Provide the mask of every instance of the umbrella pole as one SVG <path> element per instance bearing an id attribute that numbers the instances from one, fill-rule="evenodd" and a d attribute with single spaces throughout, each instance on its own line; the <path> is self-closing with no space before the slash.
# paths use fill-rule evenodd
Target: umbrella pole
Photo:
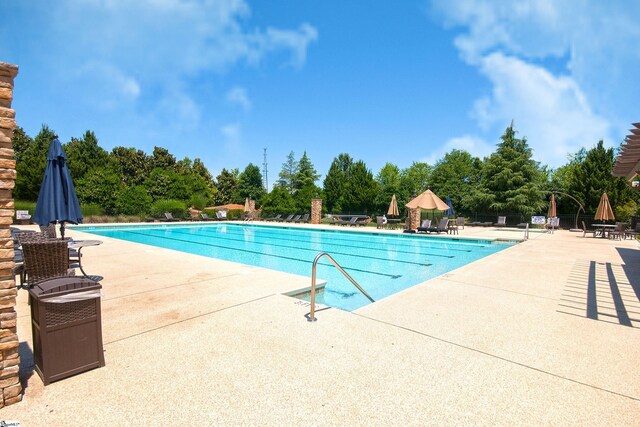
<path id="1" fill-rule="evenodd" d="M 61 238 L 64 239 L 65 225 L 64 221 L 62 221 L 60 226 Z"/>

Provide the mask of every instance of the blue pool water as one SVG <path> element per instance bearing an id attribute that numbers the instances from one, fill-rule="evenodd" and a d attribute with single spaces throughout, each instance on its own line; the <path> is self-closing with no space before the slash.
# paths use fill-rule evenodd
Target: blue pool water
<path id="1" fill-rule="evenodd" d="M 206 256 L 310 277 L 313 260 L 319 252 L 328 252 L 376 301 L 380 299 L 506 248 L 515 243 L 467 240 L 450 238 L 430 238 L 426 236 L 394 235 L 375 233 L 350 232 L 341 230 L 314 230 L 305 228 L 264 226 L 227 223 L 211 223 L 213 224 L 96 227 L 86 226 L 75 227 L 78 231 Z M 316 302 L 346 310 L 353 310 L 368 304 L 368 300 L 325 258 L 319 262 L 317 270 L 318 280 L 326 280 L 326 285 Z"/>

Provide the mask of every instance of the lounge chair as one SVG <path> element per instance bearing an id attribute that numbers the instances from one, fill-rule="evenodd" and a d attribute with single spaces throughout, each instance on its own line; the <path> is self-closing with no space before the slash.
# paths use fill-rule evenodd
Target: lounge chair
<path id="1" fill-rule="evenodd" d="M 217 220 L 226 220 L 227 218 L 227 212 L 223 210 L 221 210 L 216 212 L 216 216 Z"/>
<path id="2" fill-rule="evenodd" d="M 354 216 L 349 219 L 351 220 L 342 220 L 338 221 L 338 224 L 344 226 L 348 225 L 353 226 L 355 226 L 358 219 L 358 217 L 356 216 Z"/>
<path id="3" fill-rule="evenodd" d="M 166 212 L 164 213 L 165 219 L 162 221 L 167 222 L 172 222 L 179 221 L 179 219 L 173 217 L 172 213 L 168 212 Z"/>
<path id="4" fill-rule="evenodd" d="M 456 226 L 461 228 L 464 229 L 465 223 L 465 218 L 463 217 L 458 217 L 455 222 Z"/>
<path id="5" fill-rule="evenodd" d="M 292 222 L 290 221 L 294 218 L 294 214 L 291 214 L 286 217 L 288 218 L 281 218 L 275 221 L 280 222 Z"/>
<path id="6" fill-rule="evenodd" d="M 212 221 L 216 220 L 214 218 L 210 218 L 207 213 L 201 213 L 201 219 L 204 221 Z"/>
<path id="7" fill-rule="evenodd" d="M 377 216 L 376 221 L 376 225 L 377 229 L 380 229 L 384 228 L 384 218 L 381 216 Z"/>
<path id="8" fill-rule="evenodd" d="M 448 227 L 449 219 L 447 218 L 443 218 L 436 227 L 429 227 L 427 231 L 430 233 L 432 232 L 436 232 L 439 234 L 442 232 L 448 233 Z"/>
<path id="9" fill-rule="evenodd" d="M 309 214 L 307 213 L 302 216 L 302 217 L 295 221 L 293 222 L 300 223 L 304 223 L 308 222 L 309 218 Z"/>
<path id="10" fill-rule="evenodd" d="M 421 225 L 417 228 L 417 232 L 428 232 L 428 230 L 431 226 L 431 221 L 430 219 L 426 219 L 422 221 Z"/>
<path id="11" fill-rule="evenodd" d="M 493 225 L 497 227 L 502 227 L 506 226 L 506 216 L 498 216 L 498 221 L 494 224 Z"/>
<path id="12" fill-rule="evenodd" d="M 289 222 L 291 223 L 296 222 L 300 219 L 301 215 L 296 215 L 297 216 L 293 217 L 293 219 L 288 220 L 285 222 Z"/>
<path id="13" fill-rule="evenodd" d="M 269 222 L 274 221 L 279 221 L 281 219 L 282 215 L 283 214 L 279 214 L 274 217 L 269 218 L 265 218 L 264 220 Z"/>

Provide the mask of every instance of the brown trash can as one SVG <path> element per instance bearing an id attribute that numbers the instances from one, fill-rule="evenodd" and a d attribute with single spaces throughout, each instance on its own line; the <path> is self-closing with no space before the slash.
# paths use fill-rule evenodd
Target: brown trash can
<path id="1" fill-rule="evenodd" d="M 81 277 L 68 276 L 43 281 L 33 286 L 29 291 L 29 299 L 31 310 L 34 361 L 36 370 L 46 386 L 52 382 L 95 368 L 105 366 L 102 338 L 101 321 L 101 305 L 100 290 L 102 286 L 97 282 Z"/>

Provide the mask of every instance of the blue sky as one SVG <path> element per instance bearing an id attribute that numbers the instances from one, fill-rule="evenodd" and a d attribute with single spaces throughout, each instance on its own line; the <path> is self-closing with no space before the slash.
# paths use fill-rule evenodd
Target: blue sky
<path id="1" fill-rule="evenodd" d="M 333 158 L 344 151 L 365 162 L 375 175 L 387 161 L 404 168 L 414 161 L 435 162 L 453 148 L 463 148 L 480 158 L 491 153 L 510 120 L 534 150 L 534 159 L 555 168 L 583 146 L 590 148 L 601 138 L 609 146 L 618 146 L 639 114 L 640 27 L 633 20 L 640 14 L 640 2 L 583 0 L 483 1 L 411 1 L 217 0 L 205 1 L 151 0 L 0 1 L 0 60 L 20 65 L 12 102 L 20 125 L 33 137 L 46 122 L 65 142 L 93 129 L 104 149 L 122 146 L 139 148 L 150 154 L 155 146 L 167 148 L 178 158 L 200 158 L 215 176 L 223 167 L 243 169 L 250 161 L 260 167 L 267 147 L 270 186 L 290 150 L 299 158 L 305 149 L 320 174 L 325 174 Z"/>

